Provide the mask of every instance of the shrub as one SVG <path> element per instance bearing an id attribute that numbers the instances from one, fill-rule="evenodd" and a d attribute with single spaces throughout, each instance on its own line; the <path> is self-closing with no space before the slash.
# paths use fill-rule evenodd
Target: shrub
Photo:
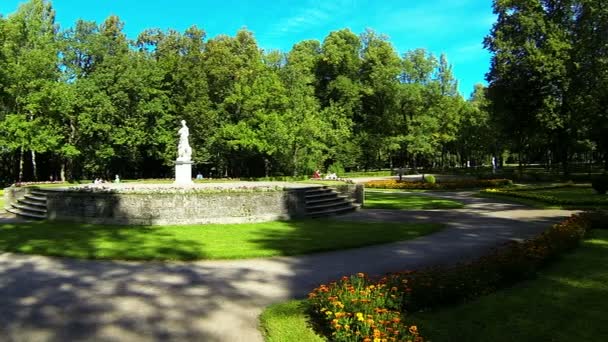
<path id="1" fill-rule="evenodd" d="M 407 326 L 405 313 L 426 308 L 458 302 L 492 292 L 499 288 L 508 286 L 519 280 L 530 277 L 542 265 L 566 251 L 576 247 L 589 229 L 593 228 L 593 216 L 598 214 L 583 213 L 575 215 L 556 225 L 534 238 L 521 242 L 511 242 L 474 261 L 453 266 L 429 268 L 417 271 L 407 271 L 389 274 L 377 280 L 371 279 L 360 273 L 314 289 L 309 295 L 307 302 L 308 312 L 317 330 L 334 341 L 372 341 L 376 339 L 385 339 L 389 341 L 406 340 L 423 341 L 422 336 L 416 326 Z"/>
<path id="2" fill-rule="evenodd" d="M 334 173 L 337 175 L 342 176 L 345 174 L 344 168 L 340 162 L 336 162 L 332 164 L 327 168 L 327 174 Z"/>
<path id="3" fill-rule="evenodd" d="M 431 175 L 427 175 L 425 176 L 424 177 L 424 182 L 427 183 L 434 184 L 436 183 L 436 179 L 435 176 Z"/>
<path id="4" fill-rule="evenodd" d="M 608 190 L 608 175 L 604 174 L 604 175 L 594 177 L 592 180 L 592 186 L 595 191 L 599 194 L 605 194 Z"/>

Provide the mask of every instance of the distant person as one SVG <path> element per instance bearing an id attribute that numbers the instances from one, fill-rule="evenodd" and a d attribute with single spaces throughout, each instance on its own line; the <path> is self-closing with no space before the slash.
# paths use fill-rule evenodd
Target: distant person
<path id="1" fill-rule="evenodd" d="M 320 174 L 319 170 L 315 170 L 313 173 L 313 174 L 312 178 L 315 179 L 319 179 L 321 178 L 321 174 Z"/>
<path id="2" fill-rule="evenodd" d="M 199 171 L 197 175 L 196 174 L 196 179 L 198 180 L 202 180 L 203 178 L 203 176 Z"/>
<path id="3" fill-rule="evenodd" d="M 118 174 L 116 175 L 115 176 L 114 183 L 120 183 L 121 181 Z"/>

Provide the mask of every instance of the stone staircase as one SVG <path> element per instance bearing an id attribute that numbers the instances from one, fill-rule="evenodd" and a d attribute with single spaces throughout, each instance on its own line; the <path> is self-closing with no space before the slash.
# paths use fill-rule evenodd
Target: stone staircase
<path id="1" fill-rule="evenodd" d="M 361 207 L 359 204 L 354 203 L 354 200 L 348 199 L 344 196 L 339 195 L 335 190 L 329 187 L 324 186 L 318 188 L 306 190 L 306 216 L 311 217 L 322 217 L 346 213 L 357 210 Z"/>
<path id="2" fill-rule="evenodd" d="M 47 201 L 46 192 L 38 189 L 33 189 L 22 198 L 18 199 L 16 203 L 11 203 L 11 207 L 5 208 L 7 211 L 25 219 L 34 219 L 38 220 L 47 218 Z"/>

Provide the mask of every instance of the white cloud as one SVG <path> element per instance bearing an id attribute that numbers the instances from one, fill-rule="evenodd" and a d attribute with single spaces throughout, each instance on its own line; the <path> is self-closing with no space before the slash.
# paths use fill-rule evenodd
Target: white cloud
<path id="1" fill-rule="evenodd" d="M 355 4 L 356 0 L 321 1 L 317 0 L 312 0 L 303 4 L 297 12 L 293 15 L 279 20 L 276 24 L 272 26 L 269 35 L 276 37 L 299 33 L 325 25 L 340 15 L 351 9 Z"/>

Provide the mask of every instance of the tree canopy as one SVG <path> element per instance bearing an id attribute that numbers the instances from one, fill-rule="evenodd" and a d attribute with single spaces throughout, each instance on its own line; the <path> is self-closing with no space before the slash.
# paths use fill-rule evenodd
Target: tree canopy
<path id="1" fill-rule="evenodd" d="M 193 26 L 183 32 L 150 28 L 131 40 L 124 33 L 121 18 L 112 15 L 101 23 L 78 20 L 72 27 L 60 28 L 54 21 L 55 14 L 50 0 L 30 0 L 8 17 L 0 17 L 0 181 L 94 178 L 119 174 L 124 178 L 171 177 L 177 148 L 177 129 L 182 118 L 188 122 L 195 169 L 213 177 L 248 177 L 309 174 L 316 169 L 372 169 L 385 167 L 424 166 L 445 167 L 483 164 L 490 156 L 509 151 L 519 156 L 519 161 L 547 160 L 565 165 L 582 154 L 597 159 L 606 157 L 608 118 L 608 7 L 599 0 L 540 1 L 494 0 L 494 11 L 499 16 L 484 44 L 493 55 L 491 68 L 487 76 L 489 87 L 477 85 L 468 101 L 461 96 L 446 54 L 436 56 L 422 48 L 398 53 L 387 37 L 369 29 L 358 35 L 347 29 L 330 32 L 323 41 L 307 40 L 295 44 L 289 52 L 261 50 L 252 31 L 241 29 L 233 36 L 221 35 L 208 39 L 203 29 Z"/>

